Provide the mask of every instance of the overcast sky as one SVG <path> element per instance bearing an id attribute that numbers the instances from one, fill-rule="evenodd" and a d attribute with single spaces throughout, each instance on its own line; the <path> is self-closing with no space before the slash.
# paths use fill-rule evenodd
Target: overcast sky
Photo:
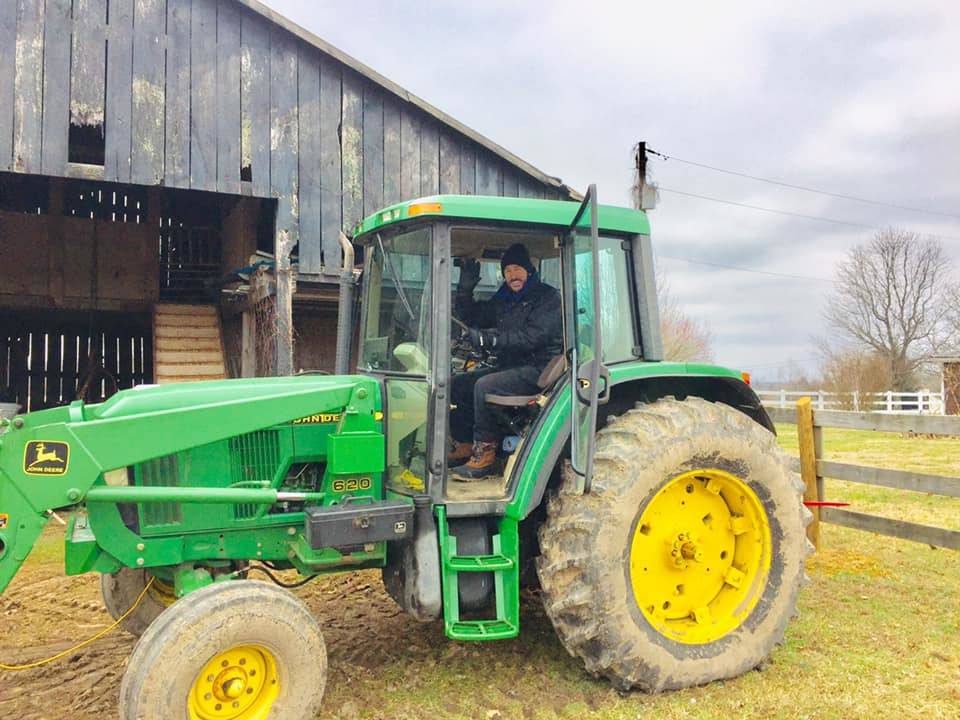
<path id="1" fill-rule="evenodd" d="M 601 203 L 629 205 L 633 163 L 631 148 L 639 139 L 668 156 L 818 189 L 942 213 L 915 212 L 780 187 L 671 161 L 650 161 L 651 177 L 665 189 L 651 219 L 659 266 L 685 312 L 710 326 L 717 362 L 753 371 L 755 377 L 775 379 L 791 362 L 813 370 L 818 364 L 811 338 L 827 333 L 820 315 L 835 264 L 852 246 L 869 240 L 875 227 L 895 226 L 938 236 L 960 269 L 960 3 L 950 0 L 700 3 L 495 1 L 470 3 L 369 0 L 267 0 L 271 7 L 543 170 L 582 191 L 595 181 Z M 864 227 L 791 217 L 684 196 L 668 189 L 749 205 L 829 218 Z M 702 262 L 810 278 L 804 279 L 719 268 Z"/>

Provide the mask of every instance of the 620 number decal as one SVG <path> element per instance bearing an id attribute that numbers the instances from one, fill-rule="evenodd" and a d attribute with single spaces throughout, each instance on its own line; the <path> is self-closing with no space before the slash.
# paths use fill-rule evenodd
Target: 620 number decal
<path id="1" fill-rule="evenodd" d="M 332 483 L 332 491 L 337 493 L 370 490 L 372 487 L 372 480 L 368 477 L 357 478 L 335 479 Z"/>

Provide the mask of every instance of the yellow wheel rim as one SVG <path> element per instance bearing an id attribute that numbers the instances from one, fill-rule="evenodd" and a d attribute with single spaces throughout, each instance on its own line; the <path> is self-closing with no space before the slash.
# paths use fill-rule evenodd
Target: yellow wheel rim
<path id="1" fill-rule="evenodd" d="M 197 677 L 191 689 L 188 703 L 190 720 L 262 720 L 267 718 L 280 689 L 276 663 L 272 652 L 259 645 L 242 645 L 218 654 L 207 663 Z"/>
<path id="2" fill-rule="evenodd" d="M 650 501 L 637 522 L 630 546 L 630 578 L 634 597 L 643 615 L 658 632 L 675 641 L 690 644 L 705 644 L 719 639 L 739 626 L 755 607 L 766 585 L 772 554 L 771 534 L 767 515 L 756 493 L 739 477 L 719 469 L 702 469 L 681 474 L 667 482 Z"/>

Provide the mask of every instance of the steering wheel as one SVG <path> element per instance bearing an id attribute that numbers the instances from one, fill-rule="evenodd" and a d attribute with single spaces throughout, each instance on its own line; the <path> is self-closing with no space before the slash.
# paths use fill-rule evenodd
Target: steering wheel
<path id="1" fill-rule="evenodd" d="M 470 343 L 467 334 L 468 326 L 455 316 L 451 316 L 451 346 L 450 350 L 451 362 L 458 371 L 467 371 L 474 368 L 482 367 L 491 367 L 496 365 L 495 357 L 488 348 L 477 349 Z"/>

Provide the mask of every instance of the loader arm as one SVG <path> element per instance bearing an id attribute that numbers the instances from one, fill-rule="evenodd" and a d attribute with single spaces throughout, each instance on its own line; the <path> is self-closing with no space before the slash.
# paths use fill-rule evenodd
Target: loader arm
<path id="1" fill-rule="evenodd" d="M 18 416 L 0 431 L 0 594 L 4 591 L 30 552 L 45 525 L 49 510 L 83 503 L 103 474 L 208 443 L 289 422 L 315 413 L 344 412 L 368 417 L 372 428 L 374 403 L 379 394 L 376 382 L 363 376 L 305 376 L 205 382 L 140 388 L 121 392 L 102 404 L 86 405 L 79 400 L 68 406 Z"/>

